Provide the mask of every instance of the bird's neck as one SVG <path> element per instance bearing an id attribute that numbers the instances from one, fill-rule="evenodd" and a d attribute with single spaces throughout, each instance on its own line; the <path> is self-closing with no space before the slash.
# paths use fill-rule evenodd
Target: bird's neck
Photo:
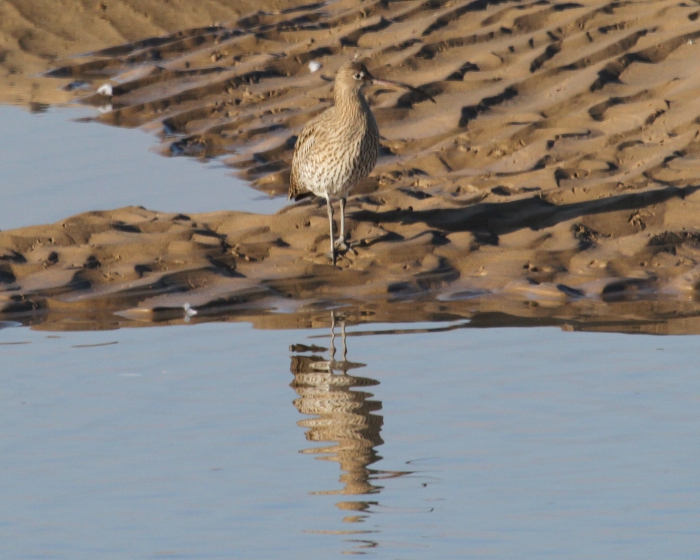
<path id="1" fill-rule="evenodd" d="M 366 119 L 368 115 L 371 115 L 368 104 L 364 96 L 360 90 L 344 89 L 339 89 L 334 96 L 335 100 L 336 114 L 337 118 L 343 121 L 349 121 L 362 120 Z"/>

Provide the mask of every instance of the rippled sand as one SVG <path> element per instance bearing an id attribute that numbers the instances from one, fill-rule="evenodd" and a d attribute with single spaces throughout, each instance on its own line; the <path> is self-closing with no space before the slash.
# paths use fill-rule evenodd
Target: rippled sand
<path id="1" fill-rule="evenodd" d="M 359 2 L 355 0 L 290 7 L 280 3 L 216 25 L 157 34 L 74 58 L 51 62 L 50 87 L 65 86 L 60 95 L 107 109 L 94 120 L 112 125 L 144 128 L 159 136 L 163 155 L 221 159 L 256 188 L 274 195 L 285 194 L 294 140 L 306 121 L 330 104 L 334 71 L 355 54 L 366 58 L 373 74 L 419 86 L 437 99 L 435 106 L 410 93 L 373 88 L 367 95 L 379 123 L 383 147 L 377 168 L 348 201 L 349 238 L 357 245 L 333 268 L 325 254 L 329 238 L 324 204 L 305 200 L 271 216 L 228 211 L 205 215 L 160 213 L 136 207 L 82 214 L 59 223 L 0 233 L 0 311 L 66 329 L 66 316 L 97 328 L 137 321 L 182 320 L 182 305 L 189 302 L 202 316 L 227 314 L 271 327 L 307 324 L 330 307 L 343 304 L 356 320 L 399 320 L 467 317 L 499 322 L 541 321 L 581 328 L 698 333 L 696 286 L 700 280 L 700 207 L 698 150 L 700 8 L 668 1 L 546 3 L 536 2 Z M 95 93 L 104 82 L 113 85 L 112 98 Z M 320 62 L 321 70 L 310 72 L 310 61 Z"/>

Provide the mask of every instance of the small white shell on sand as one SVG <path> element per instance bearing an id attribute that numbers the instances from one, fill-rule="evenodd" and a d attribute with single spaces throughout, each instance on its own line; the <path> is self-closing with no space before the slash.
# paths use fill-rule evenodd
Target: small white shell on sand
<path id="1" fill-rule="evenodd" d="M 189 303 L 185 303 L 183 306 L 185 313 L 188 317 L 193 316 L 197 314 L 197 311 L 193 309 Z"/>
<path id="2" fill-rule="evenodd" d="M 321 69 L 322 65 L 318 62 L 314 61 L 312 61 L 307 64 L 311 73 L 313 73 Z"/>
<path id="3" fill-rule="evenodd" d="M 112 96 L 113 94 L 113 90 L 111 85 L 107 84 L 104 84 L 98 88 L 97 93 L 100 94 L 107 96 Z"/>
<path id="4" fill-rule="evenodd" d="M 114 109 L 113 108 L 112 104 L 104 104 L 106 105 L 100 106 L 97 108 L 100 113 L 107 113 L 112 111 Z"/>

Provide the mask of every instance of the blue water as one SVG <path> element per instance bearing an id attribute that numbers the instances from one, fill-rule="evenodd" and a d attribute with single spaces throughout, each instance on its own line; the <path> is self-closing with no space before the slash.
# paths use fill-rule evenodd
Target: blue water
<path id="1" fill-rule="evenodd" d="M 157 142 L 155 137 L 138 130 L 128 130 L 75 120 L 96 115 L 96 110 L 81 108 L 54 108 L 38 115 L 13 106 L 0 106 L 0 190 L 2 197 L 0 208 L 0 230 L 54 222 L 82 212 L 113 209 L 125 206 L 143 206 L 157 211 L 192 213 L 228 210 L 239 210 L 262 213 L 274 213 L 285 205 L 287 200 L 269 198 L 266 194 L 254 190 L 231 175 L 231 170 L 216 162 L 205 164 L 191 158 L 167 158 L 149 151 Z"/>
<path id="2" fill-rule="evenodd" d="M 349 551 L 383 559 L 696 558 L 700 545 L 700 449 L 700 382 L 697 338 L 563 332 L 552 328 L 462 329 L 439 333 L 352 335 L 368 329 L 419 328 L 427 325 L 348 326 L 347 361 L 359 365 L 346 373 L 313 369 L 292 388 L 291 358 L 290 343 L 329 346 L 328 330 L 260 331 L 236 322 L 97 332 L 50 333 L 12 326 L 0 330 L 0 487 L 0 558 L 145 558 L 339 558 Z M 339 335 L 335 360 L 342 362 Z M 333 385 L 356 380 L 351 389 Z M 324 446 L 326 453 L 308 452 Z"/>

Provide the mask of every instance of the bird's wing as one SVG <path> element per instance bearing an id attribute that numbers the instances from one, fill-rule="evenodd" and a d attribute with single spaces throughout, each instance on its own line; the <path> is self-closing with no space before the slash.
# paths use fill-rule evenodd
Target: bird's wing
<path id="1" fill-rule="evenodd" d="M 325 130 L 323 123 L 328 120 L 332 115 L 333 106 L 306 124 L 297 139 L 294 150 L 288 195 L 288 199 L 293 199 L 298 200 L 305 197 L 309 192 L 307 188 L 302 185 L 300 181 L 300 171 L 301 167 L 308 163 L 315 145 L 319 143 L 323 144 L 322 137 Z"/>
<path id="2" fill-rule="evenodd" d="M 300 167 L 303 163 L 304 158 L 308 153 L 315 142 L 315 134 L 314 134 L 316 118 L 306 125 L 298 137 L 295 146 L 294 150 L 288 195 L 288 199 L 294 199 L 308 191 L 299 183 L 299 171 Z"/>

